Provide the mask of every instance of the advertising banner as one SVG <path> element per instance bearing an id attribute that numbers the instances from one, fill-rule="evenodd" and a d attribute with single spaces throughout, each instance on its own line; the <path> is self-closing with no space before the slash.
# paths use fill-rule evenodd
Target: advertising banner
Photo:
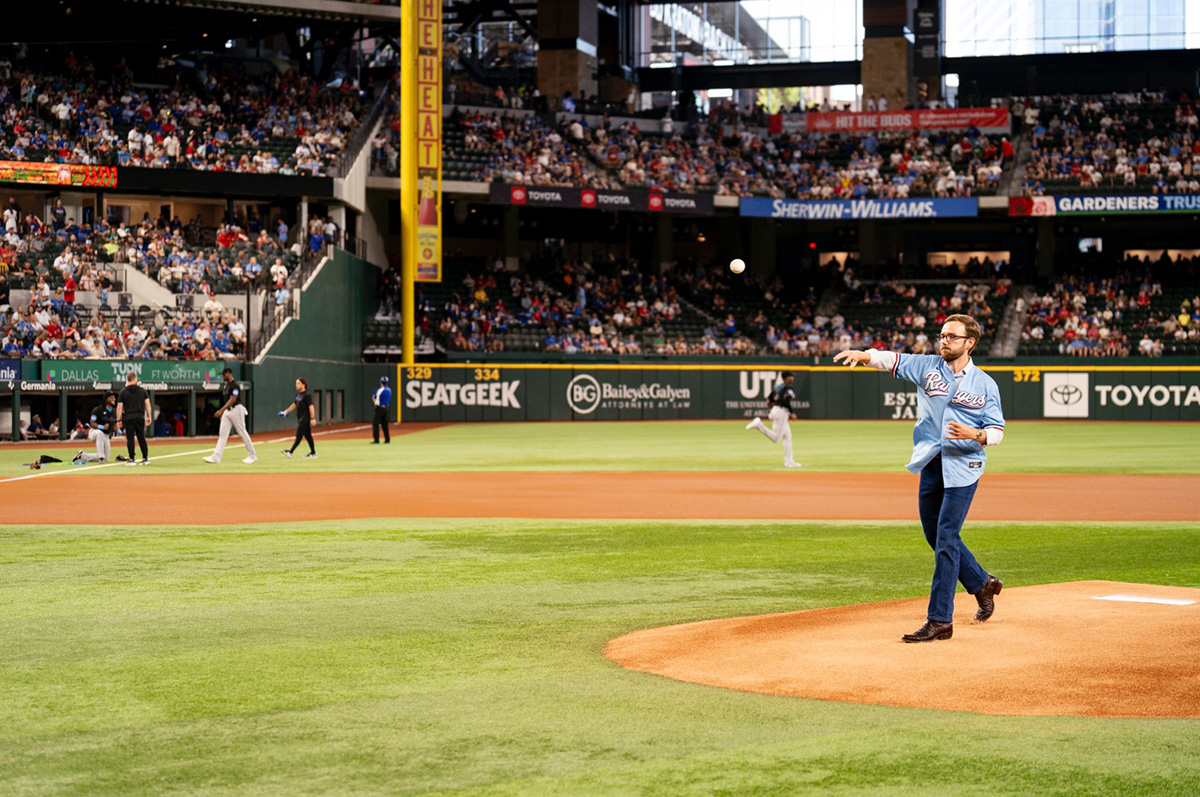
<path id="1" fill-rule="evenodd" d="M 795 373 L 793 410 L 799 419 L 917 420 L 920 387 L 882 372 L 827 366 L 722 365 L 718 366 L 622 365 L 458 365 L 400 366 L 397 374 L 399 413 L 401 422 L 653 420 L 689 419 L 736 420 L 767 416 L 767 399 L 785 367 Z M 983 366 L 997 382 L 1007 420 L 1200 421 L 1200 370 L 1199 366 L 1106 368 Z"/>
<path id="2" fill-rule="evenodd" d="M 741 198 L 739 215 L 783 219 L 832 220 L 895 219 L 920 218 L 974 217 L 978 215 L 978 201 L 974 198 L 935 199 L 792 200 L 760 198 Z"/>
<path id="3" fill-rule="evenodd" d="M 117 185 L 117 166 L 96 166 L 72 164 L 40 163 L 21 161 L 0 161 L 0 182 L 20 183 L 63 186 L 113 187 Z"/>
<path id="4" fill-rule="evenodd" d="M 965 130 L 973 126 L 985 132 L 1008 132 L 1011 128 L 1008 108 L 976 108 L 972 109 L 923 109 L 877 112 L 836 112 L 807 114 L 807 132 L 838 132 L 924 130 Z"/>
<path id="5" fill-rule="evenodd" d="M 1200 195 L 1190 194 L 1162 195 L 1089 195 L 1054 197 L 1010 197 L 1009 202 L 1009 216 L 1102 215 L 1149 213 L 1195 213 L 1200 211 Z"/>
<path id="6" fill-rule="evenodd" d="M 20 380 L 22 376 L 21 361 L 17 359 L 0 359 L 0 383 L 6 383 Z"/>
<path id="7" fill-rule="evenodd" d="M 626 191 L 511 185 L 493 183 L 490 187 L 490 202 L 498 204 L 508 204 L 532 206 L 655 212 L 699 214 L 713 214 L 712 194 L 685 194 L 648 191 Z"/>
<path id="8" fill-rule="evenodd" d="M 218 386 L 222 380 L 222 372 L 227 365 L 233 370 L 235 379 L 242 379 L 242 363 L 237 362 L 205 361 L 200 362 L 180 361 L 81 360 L 43 360 L 41 367 L 41 379 L 48 382 L 112 382 L 123 386 L 128 372 L 136 373 L 141 383 L 211 383 Z"/>
<path id="9" fill-rule="evenodd" d="M 398 375 L 401 421 L 538 420 L 605 420 L 746 419 L 767 414 L 767 397 L 781 380 L 780 370 L 768 367 L 711 369 L 649 365 L 559 367 L 540 365 L 493 366 L 401 366 Z M 792 408 L 799 419 L 810 416 L 809 374 L 798 370 L 793 387 L 797 395 Z"/>

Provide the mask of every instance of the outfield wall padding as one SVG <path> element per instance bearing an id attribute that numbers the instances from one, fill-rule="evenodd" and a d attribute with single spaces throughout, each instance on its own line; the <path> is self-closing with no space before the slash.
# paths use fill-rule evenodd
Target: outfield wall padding
<path id="1" fill-rule="evenodd" d="M 302 295 L 299 316 L 290 320 L 259 363 L 246 365 L 246 378 L 253 383 L 249 423 L 253 432 L 295 429 L 294 417 L 280 418 L 276 414 L 294 401 L 296 377 L 306 378 L 311 392 L 321 391 L 321 420 L 368 421 L 373 417 L 370 396 L 380 377 L 392 373 L 392 365 L 362 363 L 363 329 L 378 302 L 379 268 L 340 249 L 334 249 L 333 254 Z M 327 406 L 330 393 L 335 403 L 340 390 L 343 404 L 341 416 L 331 415 Z"/>
<path id="2" fill-rule="evenodd" d="M 784 368 L 795 372 L 796 416 L 811 419 L 916 419 L 918 387 L 879 371 L 828 366 L 696 365 L 553 364 L 491 365 L 436 364 L 399 367 L 397 377 L 400 422 L 655 420 L 746 419 L 767 414 L 766 399 Z M 1058 367 L 989 366 L 984 369 L 997 381 L 1007 419 L 1050 419 L 1168 421 L 1200 421 L 1200 366 Z"/>

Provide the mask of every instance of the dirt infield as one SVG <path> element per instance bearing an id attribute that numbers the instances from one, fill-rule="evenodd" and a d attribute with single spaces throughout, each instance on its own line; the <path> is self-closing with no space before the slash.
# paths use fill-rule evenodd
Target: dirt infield
<path id="1" fill-rule="evenodd" d="M 961 592 L 956 603 L 954 636 L 951 640 L 920 644 L 903 644 L 899 635 L 916 629 L 925 615 L 926 598 L 695 623 L 639 631 L 610 641 L 605 654 L 621 666 L 688 682 L 761 693 L 883 705 L 970 711 L 990 714 L 1123 717 L 1200 717 L 1200 590 L 1099 581 L 1005 588 L 997 599 L 997 613 L 985 624 L 972 623 L 975 601 Z M 1099 599 L 1112 596 L 1193 601 L 1189 606 Z"/>
<path id="2" fill-rule="evenodd" d="M 915 522 L 916 478 L 906 473 L 883 474 L 658 472 L 380 473 L 261 474 L 237 462 L 203 477 L 205 494 L 222 496 L 219 502 L 210 502 L 202 516 L 188 516 L 188 522 L 216 524 L 374 517 L 516 517 L 537 518 L 903 520 Z M 971 521 L 1200 520 L 1200 476 L 989 474 L 971 509 Z M 123 523 L 154 525 L 180 523 L 178 497 L 196 492 L 196 475 L 155 475 L 152 466 L 130 471 L 117 467 L 91 474 L 52 476 L 0 483 L 0 502 L 6 507 L 5 524 L 67 524 L 80 522 L 79 506 L 88 506 L 88 517 Z M 129 504 L 129 489 L 137 490 L 136 511 Z"/>
<path id="3" fill-rule="evenodd" d="M 997 602 L 997 615 L 985 625 L 970 623 L 975 601 L 960 594 L 953 640 L 922 645 L 904 645 L 898 636 L 919 626 L 925 612 L 925 598 L 643 630 L 612 641 L 605 652 L 622 666 L 696 683 L 749 691 L 853 702 L 991 713 L 1147 717 L 1200 717 L 1200 604 L 1179 606 L 1094 600 L 1097 595 L 1119 593 L 1200 597 L 1200 591 L 1100 582 L 1006 588 Z M 220 497 L 182 515 L 178 497 L 197 494 L 197 475 L 157 475 L 152 467 L 79 470 L 0 483 L 5 524 L 68 525 L 82 522 L 148 525 L 256 523 L 377 517 L 639 519 L 916 520 L 916 478 L 906 473 L 689 472 L 265 473 L 234 463 L 202 476 L 204 495 Z M 1200 476 L 989 474 L 971 509 L 971 521 L 1200 521 Z M 365 437 L 361 426 L 344 433 Z"/>

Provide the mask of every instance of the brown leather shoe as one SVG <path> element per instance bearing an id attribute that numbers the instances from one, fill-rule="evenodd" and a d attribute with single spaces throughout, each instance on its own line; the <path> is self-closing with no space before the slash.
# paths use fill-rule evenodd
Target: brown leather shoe
<path id="1" fill-rule="evenodd" d="M 994 597 L 1000 594 L 1003 585 L 1001 581 L 993 576 L 989 575 L 985 586 L 975 594 L 979 608 L 973 619 L 977 622 L 983 622 L 989 619 L 994 612 Z"/>
<path id="2" fill-rule="evenodd" d="M 902 636 L 903 641 L 907 643 L 924 642 L 939 640 L 947 640 L 951 638 L 953 633 L 952 623 L 948 622 L 944 623 L 931 620 L 927 620 L 916 632 Z"/>

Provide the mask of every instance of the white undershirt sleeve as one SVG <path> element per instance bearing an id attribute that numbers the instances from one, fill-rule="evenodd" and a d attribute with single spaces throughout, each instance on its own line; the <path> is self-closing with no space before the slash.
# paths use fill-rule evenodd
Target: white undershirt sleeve
<path id="1" fill-rule="evenodd" d="M 989 427 L 984 429 L 986 438 L 984 445 L 987 446 L 991 446 L 998 445 L 1002 440 L 1004 436 L 1004 430 L 992 427 Z"/>
<path id="2" fill-rule="evenodd" d="M 898 357 L 898 353 L 891 351 L 884 351 L 873 349 L 867 351 L 870 361 L 866 364 L 870 367 L 879 370 L 891 371 L 895 367 Z"/>

